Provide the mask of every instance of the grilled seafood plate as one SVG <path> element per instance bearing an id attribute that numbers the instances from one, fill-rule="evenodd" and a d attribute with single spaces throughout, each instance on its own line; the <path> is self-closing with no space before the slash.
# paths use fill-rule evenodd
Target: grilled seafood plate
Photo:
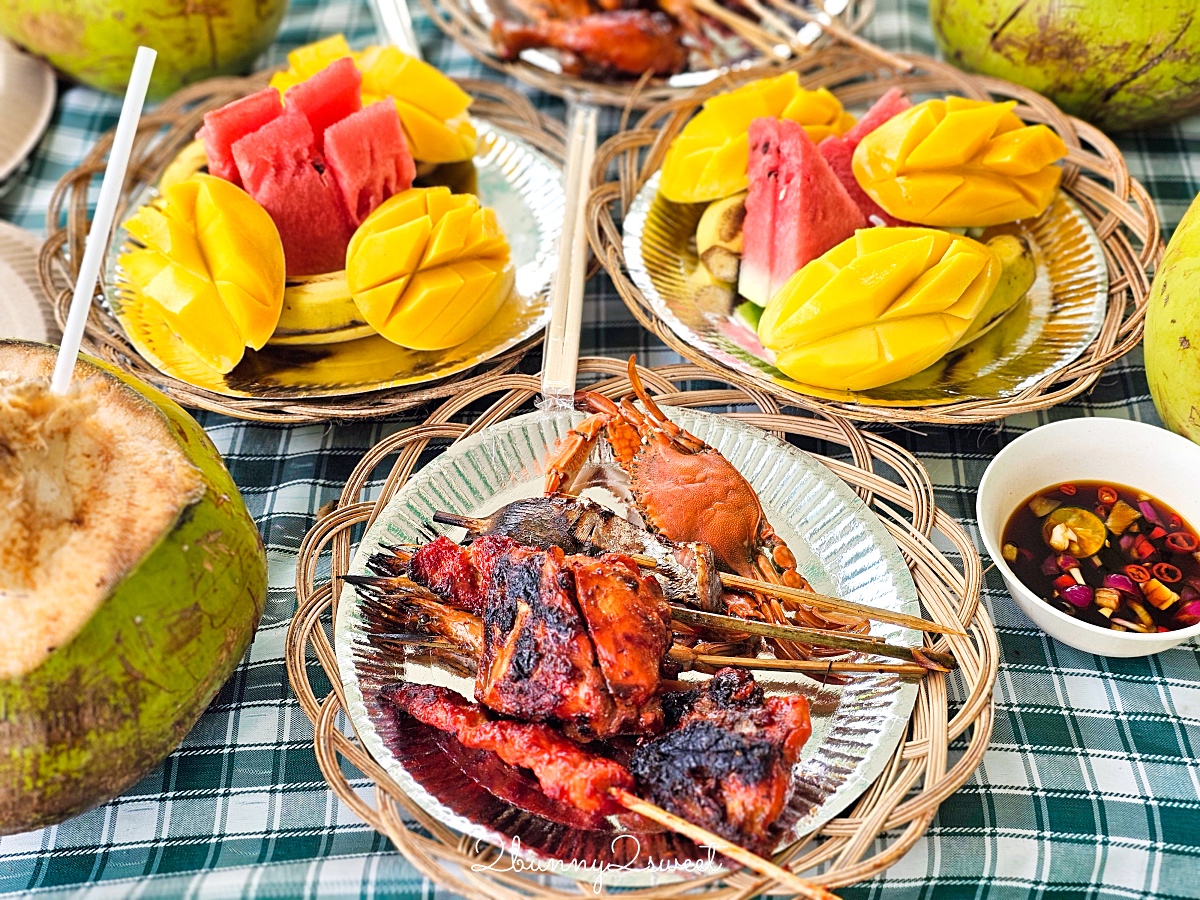
<path id="1" fill-rule="evenodd" d="M 867 675 L 844 685 L 821 685 L 797 673 L 731 671 L 715 675 L 679 670 L 673 649 L 712 635 L 687 635 L 661 618 L 667 602 L 730 613 L 730 600 L 758 609 L 761 598 L 722 591 L 718 575 L 728 567 L 708 542 L 691 534 L 644 528 L 586 499 L 544 492 L 546 470 L 564 472 L 563 490 L 584 488 L 589 466 L 634 481 L 609 441 L 608 422 L 568 466 L 546 465 L 579 436 L 583 417 L 555 411 L 503 422 L 445 452 L 406 483 L 364 538 L 339 605 L 335 637 L 350 717 L 369 751 L 412 798 L 441 822 L 509 849 L 531 860 L 580 861 L 576 877 L 593 879 L 597 866 L 628 865 L 622 873 L 605 873 L 605 885 L 640 885 L 665 880 L 646 860 L 701 860 L 706 855 L 685 839 L 603 806 L 588 810 L 557 798 L 554 773 L 537 762 L 536 744 L 544 738 L 621 766 L 638 796 L 764 854 L 833 816 L 874 778 L 904 729 L 916 688 L 894 677 Z M 665 464 L 733 470 L 755 498 L 752 509 L 795 561 L 777 553 L 758 520 L 738 532 L 753 566 L 770 563 L 780 582 L 789 568 L 822 591 L 899 612 L 916 613 L 915 592 L 899 551 L 847 488 L 814 460 L 754 429 L 701 413 L 654 407 L 635 397 L 622 404 L 644 416 L 645 426 L 626 420 L 633 459 L 663 447 Z M 752 723 L 736 725 L 705 697 L 722 686 L 748 698 L 740 713 Z M 730 765 L 748 758 L 728 733 L 765 742 L 737 786 Z M 432 515 L 467 530 L 466 542 L 435 540 Z M 876 623 L 873 636 L 916 647 L 914 631 Z M 724 774 L 689 785 L 682 775 L 701 761 Z M 401 611 L 383 587 L 407 578 L 410 602 Z M 497 744 L 510 722 L 515 734 L 533 726 L 538 740 Z M 410 702 L 403 698 L 426 685 L 456 694 Z M 638 835 L 639 858 L 611 838 L 620 833 Z M 580 575 L 603 588 L 580 602 Z M 631 554 L 655 559 L 654 569 L 619 562 Z M 579 672 L 565 676 L 572 691 L 553 687 L 561 665 Z M 442 698 L 459 711 L 428 722 Z M 754 646 L 732 642 L 719 653 L 752 654 Z M 637 516 L 648 525 L 650 504 L 641 508 L 632 489 Z M 801 700 L 809 712 L 806 728 L 796 716 Z M 627 777 L 604 764 L 599 777 Z M 626 652 L 628 633 L 644 639 Z M 593 485 L 585 495 L 609 502 Z M 410 565 L 419 553 L 428 567 Z M 483 584 L 496 582 L 490 600 Z"/>

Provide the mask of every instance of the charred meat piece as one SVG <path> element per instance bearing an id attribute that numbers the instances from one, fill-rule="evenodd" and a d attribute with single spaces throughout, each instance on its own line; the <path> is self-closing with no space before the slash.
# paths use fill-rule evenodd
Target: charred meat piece
<path id="1" fill-rule="evenodd" d="M 619 813 L 622 809 L 608 793 L 613 786 L 632 791 L 633 779 L 626 769 L 614 761 L 587 751 L 548 725 L 494 719 L 481 707 L 445 687 L 399 683 L 384 687 L 380 694 L 386 703 L 430 726 L 452 734 L 465 746 L 494 752 L 506 763 L 531 770 L 547 796 L 586 811 L 606 815 Z"/>
<path id="2" fill-rule="evenodd" d="M 558 546 L 566 553 L 594 556 L 612 552 L 645 555 L 653 558 L 657 566 L 654 573 L 669 600 L 711 612 L 722 613 L 726 611 L 719 574 L 712 550 L 707 544 L 675 542 L 633 524 L 613 511 L 586 499 L 556 494 L 515 501 L 484 518 L 474 518 L 439 512 L 433 516 L 435 522 L 463 527 L 478 540 L 481 535 L 505 536 L 525 545 L 543 549 Z"/>
<path id="3" fill-rule="evenodd" d="M 798 696 L 766 698 L 747 670 L 720 669 L 702 688 L 662 696 L 669 730 L 663 735 L 640 745 L 634 752 L 630 767 L 646 797 L 673 813 L 762 853 L 769 853 L 779 838 L 775 826 L 789 794 L 791 767 L 812 730 L 806 699 Z"/>
<path id="4" fill-rule="evenodd" d="M 598 13 L 567 20 L 549 19 L 526 23 L 497 18 L 492 27 L 492 41 L 502 59 L 514 59 L 525 49 L 554 49 L 564 52 L 563 69 L 573 74 L 588 72 L 638 76 L 648 71 L 656 75 L 672 75 L 683 71 L 687 64 L 688 52 L 681 42 L 682 33 L 678 25 L 663 12 L 632 9 Z"/>
<path id="5" fill-rule="evenodd" d="M 413 621 L 428 633 L 442 636 L 477 659 L 475 698 L 500 713 L 529 721 L 559 720 L 573 737 L 589 739 L 625 732 L 644 733 L 661 729 L 662 714 L 658 699 L 662 666 L 671 644 L 671 614 L 658 583 L 627 556 L 612 553 L 600 557 L 566 556 L 557 546 L 543 551 L 497 536 L 485 536 L 464 549 L 443 536 L 412 554 L 407 563 L 407 576 L 352 580 L 362 591 L 389 596 L 413 609 Z M 394 561 L 372 559 L 373 571 L 396 571 Z M 444 616 L 436 611 L 437 601 L 411 588 L 415 583 L 445 603 Z"/>

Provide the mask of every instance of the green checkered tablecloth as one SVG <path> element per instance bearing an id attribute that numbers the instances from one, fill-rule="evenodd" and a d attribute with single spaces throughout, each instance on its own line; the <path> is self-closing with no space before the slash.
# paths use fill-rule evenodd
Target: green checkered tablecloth
<path id="1" fill-rule="evenodd" d="M 270 592 L 265 615 L 249 655 L 187 739 L 155 772 L 115 801 L 55 828 L 0 839 L 0 892 L 95 898 L 354 897 L 423 898 L 452 896 L 428 882 L 327 790 L 312 753 L 311 728 L 288 687 L 283 659 L 285 631 L 295 604 L 293 584 L 296 551 L 320 506 L 334 497 L 364 450 L 406 422 L 277 428 L 202 414 L 200 419 L 224 455 L 264 536 L 270 560 Z M 1102 659 L 1070 649 L 1045 637 L 1021 614 L 993 571 L 987 577 L 985 601 L 997 625 L 1004 654 L 996 688 L 997 717 L 991 749 L 977 773 L 943 805 L 925 837 L 887 873 L 842 893 L 847 898 L 937 898 L 1200 898 L 1200 649 L 1190 645 L 1147 659 Z M 1004 443 L 1044 421 L 1084 415 L 1120 416 L 1156 422 L 1138 353 L 1113 366 L 1090 395 L 1049 412 L 982 426 L 880 430 L 919 455 L 934 477 L 940 505 L 974 530 L 974 491 L 989 460 Z M 63 90 L 50 128 L 20 183 L 0 201 L 0 216 L 39 230 L 53 185 L 115 121 L 119 102 L 81 87 Z M 1169 234 L 1200 187 L 1200 119 L 1120 139 L 1132 173 L 1150 188 Z M 644 364 L 663 364 L 678 358 L 638 328 L 605 277 L 590 282 L 582 343 L 583 353 L 620 356 L 635 350 Z M 373 38 L 373 22 L 363 0 L 292 0 L 292 8 L 264 64 L 280 62 L 290 48 L 338 30 L 360 46 Z M 888 48 L 934 52 L 921 0 L 881 0 L 866 34 Z M 454 75 L 488 74 L 418 14 L 417 31 L 429 60 Z M 560 116 L 560 103 L 540 95 L 536 102 Z M 601 124 L 608 132 L 617 125 L 611 110 Z"/>

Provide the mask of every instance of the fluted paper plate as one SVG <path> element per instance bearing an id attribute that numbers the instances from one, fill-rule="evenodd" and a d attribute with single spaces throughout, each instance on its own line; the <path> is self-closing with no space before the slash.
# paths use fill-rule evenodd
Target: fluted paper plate
<path id="1" fill-rule="evenodd" d="M 386 609 L 365 602 L 347 585 L 340 596 L 335 624 L 335 647 L 348 715 L 365 748 L 416 803 L 445 825 L 569 876 L 613 885 L 641 885 L 677 880 L 668 865 L 709 859 L 708 853 L 670 832 L 628 834 L 619 818 L 597 823 L 547 799 L 528 774 L 499 762 L 493 754 L 464 749 L 457 741 L 405 717 L 395 718 L 380 705 L 379 688 L 396 680 L 442 684 L 472 697 L 473 680 L 419 658 L 404 658 L 403 645 L 390 643 Z M 795 553 L 800 571 L 818 590 L 889 610 L 920 614 L 915 585 L 896 544 L 850 488 L 812 457 L 751 426 L 703 412 L 667 408 L 668 416 L 722 452 L 754 486 L 773 527 Z M 869 675 L 843 686 L 823 686 L 796 673 L 761 673 L 755 676 L 769 693 L 802 692 L 811 703 L 814 731 L 794 769 L 794 792 L 786 811 L 787 843 L 821 826 L 852 803 L 883 770 L 907 728 L 918 686 L 887 675 Z M 427 541 L 444 529 L 455 538 L 462 532 L 430 524 L 435 510 L 480 516 L 516 499 L 541 493 L 544 459 L 582 415 L 562 411 L 537 413 L 508 420 L 452 447 L 411 477 L 364 536 L 349 571 L 366 575 L 366 559 L 384 546 Z M 922 636 L 899 626 L 875 623 L 872 632 L 894 643 L 918 647 Z M 611 472 L 611 455 L 598 448 L 592 459 Z M 614 495 L 592 487 L 587 495 L 613 505 Z"/>
<path id="2" fill-rule="evenodd" d="M 674 204 L 657 192 L 660 176 L 657 172 L 637 195 L 623 224 L 623 249 L 631 279 L 671 330 L 696 351 L 728 368 L 809 396 L 870 406 L 930 406 L 964 400 L 989 400 L 1012 396 L 1041 381 L 1079 357 L 1099 334 L 1105 316 L 1109 287 L 1107 262 L 1095 231 L 1075 202 L 1061 191 L 1041 218 L 985 231 L 985 237 L 1006 230 L 1023 235 L 1032 247 L 1037 266 L 1037 280 L 1024 299 L 992 330 L 923 371 L 898 382 L 859 392 L 829 390 L 797 382 L 773 366 L 773 354 L 761 346 L 756 333 L 725 309 L 714 309 L 696 299 L 698 259 L 693 236 L 706 204 Z"/>
<path id="3" fill-rule="evenodd" d="M 474 161 L 480 203 L 493 208 L 509 241 L 516 278 L 514 292 L 484 329 L 463 344 L 441 351 L 416 351 L 397 346 L 377 334 L 341 343 L 315 345 L 266 345 L 260 351 L 249 350 L 236 368 L 222 376 L 200 361 L 158 316 L 147 315 L 146 304 L 125 280 L 117 259 L 128 246 L 128 233 L 119 227 L 110 248 L 105 275 L 106 300 L 136 349 L 155 369 L 191 385 L 230 397 L 262 399 L 303 399 L 341 396 L 432 382 L 462 373 L 534 337 L 545 329 L 549 315 L 547 291 L 556 264 L 558 239 L 565 207 L 561 169 L 538 149 L 485 120 L 473 119 L 480 141 Z M 130 212 L 157 197 L 156 188 L 148 187 L 130 202 Z"/>

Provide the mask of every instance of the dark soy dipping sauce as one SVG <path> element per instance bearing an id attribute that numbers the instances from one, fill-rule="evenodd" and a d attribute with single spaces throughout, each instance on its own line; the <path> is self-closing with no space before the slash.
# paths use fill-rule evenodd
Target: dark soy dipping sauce
<path id="1" fill-rule="evenodd" d="M 1046 602 L 1065 613 L 1100 627 L 1131 632 L 1150 633 L 1180 629 L 1200 622 L 1200 534 L 1166 504 L 1126 485 L 1082 481 L 1050 486 L 1027 499 L 1010 517 L 1003 532 L 1002 555 L 1019 580 Z"/>

